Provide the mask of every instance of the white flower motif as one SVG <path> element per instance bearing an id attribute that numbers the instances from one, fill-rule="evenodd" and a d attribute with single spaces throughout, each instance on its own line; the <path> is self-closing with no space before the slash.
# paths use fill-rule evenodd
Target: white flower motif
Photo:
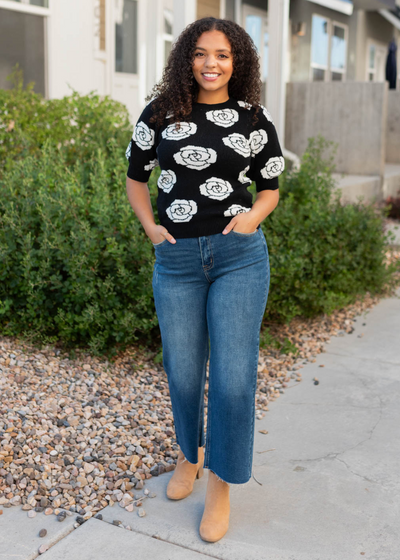
<path id="1" fill-rule="evenodd" d="M 206 116 L 208 120 L 219 126 L 225 127 L 226 128 L 231 126 L 239 120 L 239 115 L 236 110 L 227 108 L 228 109 L 219 109 L 206 112 Z"/>
<path id="2" fill-rule="evenodd" d="M 179 131 L 176 127 L 176 123 L 171 124 L 166 127 L 162 132 L 162 137 L 167 140 L 179 140 L 187 138 L 191 135 L 195 134 L 197 130 L 197 124 L 195 123 L 180 122 L 180 127 Z"/>
<path id="3" fill-rule="evenodd" d="M 193 200 L 175 199 L 166 210 L 168 217 L 174 222 L 179 223 L 184 222 L 188 222 L 192 219 L 193 215 L 197 213 L 197 203 Z"/>
<path id="4" fill-rule="evenodd" d="M 284 157 L 282 156 L 278 156 L 274 157 L 271 157 L 260 171 L 263 178 L 267 179 L 279 176 L 283 171 L 285 166 Z"/>
<path id="5" fill-rule="evenodd" d="M 162 170 L 157 182 L 158 187 L 165 192 L 168 193 L 170 192 L 176 182 L 176 175 L 173 170 Z"/>
<path id="6" fill-rule="evenodd" d="M 259 129 L 251 132 L 250 137 L 250 146 L 253 157 L 262 150 L 264 146 L 268 141 L 268 137 L 267 132 L 263 129 Z"/>
<path id="7" fill-rule="evenodd" d="M 253 107 L 252 106 L 250 103 L 244 101 L 238 100 L 237 102 L 239 105 L 240 106 L 249 110 Z"/>
<path id="8" fill-rule="evenodd" d="M 266 108 L 262 105 L 260 105 L 262 109 L 263 113 L 267 119 L 269 121 L 273 123 L 273 121 L 272 117 Z"/>
<path id="9" fill-rule="evenodd" d="M 250 178 L 246 177 L 245 178 L 245 174 L 250 168 L 249 164 L 245 169 L 240 172 L 238 179 L 241 183 L 245 183 L 249 182 L 251 185 L 252 181 Z"/>
<path id="10" fill-rule="evenodd" d="M 183 147 L 176 153 L 173 156 L 175 160 L 178 164 L 183 165 L 191 169 L 202 170 L 208 167 L 217 160 L 217 152 L 211 148 L 207 148 L 200 146 L 188 145 Z"/>
<path id="11" fill-rule="evenodd" d="M 228 197 L 233 190 L 232 186 L 228 181 L 215 177 L 211 177 L 204 182 L 199 188 L 201 194 L 209 198 L 217 200 L 222 200 Z"/>
<path id="12" fill-rule="evenodd" d="M 144 150 L 152 149 L 150 148 L 154 145 L 155 137 L 155 131 L 149 128 L 145 122 L 141 121 L 136 124 L 132 137 L 135 142 L 140 149 Z"/>
<path id="13" fill-rule="evenodd" d="M 224 144 L 229 147 L 234 149 L 238 153 L 245 157 L 249 157 L 251 153 L 250 145 L 248 139 L 243 135 L 239 133 L 233 133 L 228 136 L 223 138 L 222 139 Z"/>
<path id="14" fill-rule="evenodd" d="M 224 216 L 228 217 L 235 216 L 238 214 L 250 211 L 251 209 L 252 208 L 247 208 L 242 206 L 238 204 L 233 204 L 225 211 L 224 212 Z"/>
<path id="15" fill-rule="evenodd" d="M 155 160 L 151 160 L 148 165 L 145 165 L 144 168 L 147 171 L 151 170 L 153 169 L 159 165 L 159 163 L 157 159 L 153 159 Z"/>
<path id="16" fill-rule="evenodd" d="M 125 153 L 125 157 L 129 160 L 131 156 L 132 139 L 131 139 L 128 145 Z"/>

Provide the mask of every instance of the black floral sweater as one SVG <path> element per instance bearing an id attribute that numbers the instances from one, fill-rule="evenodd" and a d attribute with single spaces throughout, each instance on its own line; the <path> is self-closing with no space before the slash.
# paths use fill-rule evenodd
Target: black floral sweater
<path id="1" fill-rule="evenodd" d="M 140 182 L 148 182 L 152 169 L 159 165 L 161 169 L 158 184 L 157 210 L 160 223 L 176 238 L 205 236 L 220 233 L 236 214 L 252 210 L 252 195 L 247 189 L 254 180 L 257 192 L 264 190 L 276 190 L 278 186 L 278 177 L 284 169 L 284 160 L 273 121 L 265 107 L 261 106 L 255 126 L 251 122 L 255 109 L 246 102 L 230 97 L 228 101 L 216 104 L 194 103 L 189 122 L 181 122 L 179 131 L 175 123 L 168 124 L 169 113 L 161 127 L 149 122 L 152 114 L 151 101 L 144 108 L 134 128 L 133 135 L 126 151 L 126 156 L 129 161 L 127 177 Z"/>

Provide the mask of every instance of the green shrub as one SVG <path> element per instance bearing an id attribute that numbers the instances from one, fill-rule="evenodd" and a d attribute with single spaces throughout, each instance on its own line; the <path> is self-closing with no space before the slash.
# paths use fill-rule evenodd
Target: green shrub
<path id="1" fill-rule="evenodd" d="M 124 105 L 106 96 L 102 97 L 93 93 L 81 97 L 75 90 L 70 96 L 59 99 L 46 100 L 32 90 L 33 84 L 28 84 L 24 90 L 21 71 L 16 69 L 9 78 L 14 86 L 11 90 L 0 90 L 0 170 L 12 168 L 15 161 L 23 159 L 30 154 L 40 158 L 43 146 L 46 141 L 63 150 L 67 165 L 71 165 L 79 161 L 85 168 L 89 166 L 91 157 L 99 148 L 107 153 L 108 140 L 112 138 L 118 145 L 126 147 L 132 132 L 128 111 Z"/>
<path id="2" fill-rule="evenodd" d="M 280 201 L 276 209 L 262 224 L 269 249 L 271 268 L 271 282 L 267 313 L 270 319 L 288 321 L 296 315 L 310 316 L 322 313 L 330 313 L 335 309 L 354 301 L 357 296 L 367 292 L 378 293 L 389 281 L 396 266 L 385 267 L 385 252 L 388 239 L 384 232 L 383 218 L 386 212 L 363 202 L 344 205 L 340 204 L 340 194 L 332 177 L 333 165 L 333 155 L 323 156 L 334 145 L 320 137 L 309 139 L 309 144 L 298 171 L 284 172 L 281 177 L 280 190 Z"/>
<path id="3" fill-rule="evenodd" d="M 64 155 L 48 143 L 44 145 L 40 159 L 30 156 L 14 164 L 13 169 L 5 174 L 0 184 L 2 195 L 0 202 L 0 318 L 3 334 L 28 334 L 42 340 L 62 340 L 67 344 L 87 345 L 94 351 L 102 350 L 117 343 L 130 343 L 147 334 L 157 324 L 153 306 L 151 282 L 153 255 L 152 248 L 139 221 L 135 219 L 127 200 L 124 184 L 126 161 L 115 141 L 110 140 L 107 147 L 107 159 L 100 149 L 91 158 L 91 171 L 86 181 L 79 163 L 68 168 Z"/>

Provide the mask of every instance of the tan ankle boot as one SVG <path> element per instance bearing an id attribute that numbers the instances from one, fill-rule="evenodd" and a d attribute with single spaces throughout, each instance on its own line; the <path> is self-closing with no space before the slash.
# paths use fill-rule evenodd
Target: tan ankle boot
<path id="1" fill-rule="evenodd" d="M 170 499 L 177 500 L 185 498 L 192 492 L 194 480 L 203 477 L 204 450 L 203 447 L 199 447 L 198 452 L 198 458 L 199 460 L 197 464 L 192 464 L 185 459 L 183 452 L 179 450 L 178 458 L 176 467 L 170 480 L 167 487 L 167 497 Z"/>
<path id="2" fill-rule="evenodd" d="M 211 471 L 209 471 L 205 507 L 200 527 L 200 535 L 202 539 L 208 542 L 215 542 L 221 539 L 227 531 L 229 526 L 230 503 L 229 492 L 229 484 L 221 480 Z"/>

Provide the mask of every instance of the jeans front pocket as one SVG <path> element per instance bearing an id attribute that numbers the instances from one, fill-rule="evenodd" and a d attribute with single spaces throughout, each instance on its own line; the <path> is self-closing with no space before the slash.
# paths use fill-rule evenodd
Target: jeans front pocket
<path id="1" fill-rule="evenodd" d="M 153 245 L 153 247 L 158 247 L 162 245 L 167 242 L 169 241 L 165 238 L 164 240 L 158 243 L 152 243 Z"/>
<path id="2" fill-rule="evenodd" d="M 247 233 L 241 232 L 236 231 L 232 229 L 231 232 L 238 236 L 246 236 L 246 237 L 255 235 L 258 231 L 258 227 L 255 231 Z"/>

